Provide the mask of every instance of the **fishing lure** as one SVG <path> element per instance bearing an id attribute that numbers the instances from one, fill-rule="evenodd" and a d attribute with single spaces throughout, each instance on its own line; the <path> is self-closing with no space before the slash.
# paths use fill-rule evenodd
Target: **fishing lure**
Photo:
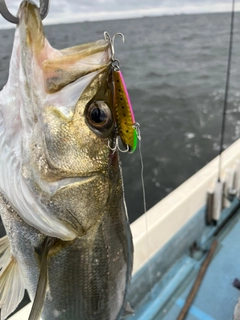
<path id="1" fill-rule="evenodd" d="M 114 109 L 116 121 L 117 128 L 117 132 L 121 139 L 122 143 L 126 149 L 125 150 L 121 150 L 117 142 L 116 146 L 119 151 L 132 153 L 136 150 L 138 137 L 138 125 L 135 121 L 133 110 L 130 99 L 123 76 L 121 70 L 120 72 L 119 60 L 115 58 L 114 43 L 115 38 L 117 35 L 121 36 L 124 43 L 124 34 L 120 33 L 115 34 L 111 40 L 111 38 L 108 32 L 104 32 L 105 40 L 109 42 L 111 46 L 112 60 L 112 74 L 114 93 Z"/>

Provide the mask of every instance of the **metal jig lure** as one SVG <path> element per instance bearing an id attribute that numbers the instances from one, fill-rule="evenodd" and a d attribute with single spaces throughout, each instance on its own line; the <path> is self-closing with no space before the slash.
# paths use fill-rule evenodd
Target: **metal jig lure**
<path id="1" fill-rule="evenodd" d="M 19 23 L 19 19 L 18 17 L 11 14 L 7 7 L 5 0 L 0 0 L 0 14 L 8 21 L 12 23 L 17 24 Z M 50 0 L 40 0 L 40 8 L 39 6 L 40 15 L 42 20 L 47 16 L 49 9 Z"/>
<path id="2" fill-rule="evenodd" d="M 111 148 L 111 150 L 116 151 L 116 149 L 122 152 L 126 152 L 133 153 L 136 149 L 137 145 L 137 141 L 138 135 L 133 111 L 130 99 L 124 80 L 122 73 L 120 70 L 120 64 L 119 60 L 115 58 L 114 39 L 115 41 L 116 36 L 121 36 L 124 43 L 124 36 L 121 32 L 116 34 L 111 38 L 108 32 L 105 31 L 104 34 L 105 40 L 110 44 L 113 76 L 114 98 L 114 110 L 116 119 L 117 131 L 120 137 L 122 142 L 126 149 L 124 150 L 120 149 L 117 139 L 116 140 L 115 148 Z"/>

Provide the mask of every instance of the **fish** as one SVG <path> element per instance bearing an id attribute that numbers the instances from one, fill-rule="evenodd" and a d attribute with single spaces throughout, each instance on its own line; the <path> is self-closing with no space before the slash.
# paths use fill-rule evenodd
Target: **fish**
<path id="1" fill-rule="evenodd" d="M 26 289 L 33 304 L 29 320 L 43 319 L 76 320 L 117 320 L 132 312 L 127 300 L 127 293 L 130 286 L 133 262 L 133 243 L 124 195 L 122 171 L 118 151 L 113 152 L 109 146 L 116 138 L 116 123 L 114 108 L 114 96 L 110 43 L 104 39 L 60 50 L 54 49 L 45 37 L 42 23 L 37 6 L 30 1 L 22 1 L 18 12 L 19 22 L 16 28 L 7 82 L 0 94 L 0 213 L 6 233 L 0 240 L 0 297 L 1 319 L 5 319 L 15 310 L 22 299 Z"/>

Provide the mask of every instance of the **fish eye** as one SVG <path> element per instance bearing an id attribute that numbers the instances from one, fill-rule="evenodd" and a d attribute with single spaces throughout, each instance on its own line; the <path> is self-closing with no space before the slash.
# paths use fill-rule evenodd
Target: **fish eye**
<path id="1" fill-rule="evenodd" d="M 102 135 L 107 133 L 112 129 L 113 125 L 113 119 L 111 111 L 107 104 L 103 101 L 93 101 L 87 106 L 86 111 L 86 119 L 88 124 L 93 131 L 98 134 Z"/>
<path id="2" fill-rule="evenodd" d="M 101 124 L 106 122 L 108 118 L 107 119 L 107 115 L 105 111 L 105 110 L 102 109 L 97 106 L 93 106 L 93 107 L 90 111 L 90 115 L 89 113 L 92 122 L 95 122 L 97 124 Z"/>

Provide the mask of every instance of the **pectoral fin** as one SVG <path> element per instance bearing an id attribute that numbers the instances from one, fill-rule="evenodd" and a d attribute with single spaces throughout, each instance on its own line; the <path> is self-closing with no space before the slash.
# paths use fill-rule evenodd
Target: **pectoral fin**
<path id="1" fill-rule="evenodd" d="M 8 263 L 11 256 L 10 248 L 10 244 L 9 240 L 7 236 L 3 236 L 5 237 L 0 238 L 0 275 L 3 270 L 4 270 Z"/>
<path id="2" fill-rule="evenodd" d="M 36 320 L 40 319 L 41 313 L 43 308 L 47 290 L 48 278 L 48 272 L 47 263 L 48 253 L 53 244 L 54 244 L 55 240 L 54 238 L 47 237 L 44 242 L 43 244 L 41 258 L 41 264 L 39 278 L 36 292 L 32 308 L 28 320 Z"/>
<path id="3" fill-rule="evenodd" d="M 23 277 L 18 263 L 16 259 L 11 254 L 9 240 L 6 236 L 0 239 L 0 265 L 1 269 L 0 276 L 0 300 L 1 316 L 1 320 L 6 319 L 17 307 L 23 298 L 25 287 L 24 289 Z"/>

